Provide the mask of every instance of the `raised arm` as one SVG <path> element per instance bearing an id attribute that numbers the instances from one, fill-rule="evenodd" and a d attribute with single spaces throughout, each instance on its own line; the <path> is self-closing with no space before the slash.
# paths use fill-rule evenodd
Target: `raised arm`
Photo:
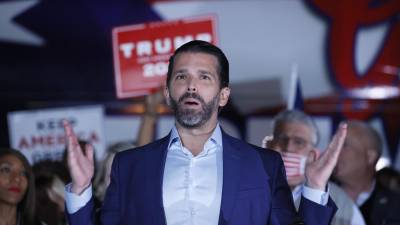
<path id="1" fill-rule="evenodd" d="M 68 152 L 67 157 L 69 172 L 72 180 L 71 191 L 76 194 L 81 194 L 91 183 L 94 174 L 94 170 L 93 147 L 89 144 L 86 145 L 83 152 L 80 146 L 77 137 L 68 121 L 64 120 L 63 124 L 66 136 L 67 142 L 67 150 Z"/>
<path id="2" fill-rule="evenodd" d="M 147 96 L 146 95 L 145 104 L 145 111 L 142 117 L 138 136 L 137 140 L 138 146 L 142 146 L 147 144 L 154 140 L 154 135 L 155 125 L 157 121 L 158 117 L 158 108 L 164 98 L 161 90 L 160 90 L 156 92 Z"/>
<path id="3" fill-rule="evenodd" d="M 317 151 L 310 152 L 309 159 L 306 165 L 305 171 L 306 181 L 306 186 L 324 191 L 325 191 L 328 181 L 335 167 L 345 139 L 347 132 L 347 124 L 343 123 L 339 127 L 327 148 L 319 157 L 316 154 Z"/>

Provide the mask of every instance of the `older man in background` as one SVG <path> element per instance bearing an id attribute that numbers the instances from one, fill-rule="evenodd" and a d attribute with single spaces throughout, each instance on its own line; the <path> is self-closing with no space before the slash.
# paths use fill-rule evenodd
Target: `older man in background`
<path id="1" fill-rule="evenodd" d="M 361 121 L 352 120 L 348 122 L 348 133 L 334 173 L 335 177 L 343 189 L 356 203 L 359 206 L 367 225 L 389 225 L 400 224 L 400 195 L 381 185 L 376 180 L 376 164 L 382 153 L 382 142 L 378 133 L 366 123 Z"/>
<path id="2" fill-rule="evenodd" d="M 321 154 L 316 147 L 319 137 L 317 128 L 311 117 L 310 117 L 301 111 L 295 110 L 286 110 L 279 113 L 274 119 L 273 134 L 273 138 L 269 143 L 268 147 L 280 152 L 285 164 L 286 175 L 288 183 L 291 189 L 296 208 L 299 208 L 303 184 L 306 180 L 305 173 L 305 166 L 308 158 L 317 157 Z M 338 206 L 338 210 L 332 221 L 331 225 L 361 225 L 365 223 L 358 208 L 342 189 L 330 181 L 329 186 L 329 191 L 332 198 Z"/>

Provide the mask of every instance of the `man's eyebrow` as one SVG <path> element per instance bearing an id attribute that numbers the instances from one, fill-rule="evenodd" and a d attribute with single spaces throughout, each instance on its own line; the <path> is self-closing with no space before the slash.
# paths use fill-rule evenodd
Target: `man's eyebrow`
<path id="1" fill-rule="evenodd" d="M 175 71 L 174 70 L 173 74 L 182 73 L 188 72 L 187 71 L 187 69 L 180 69 Z"/>
<path id="2" fill-rule="evenodd" d="M 207 74 L 212 75 L 213 73 L 209 71 L 205 70 L 200 70 L 198 71 L 202 74 Z"/>

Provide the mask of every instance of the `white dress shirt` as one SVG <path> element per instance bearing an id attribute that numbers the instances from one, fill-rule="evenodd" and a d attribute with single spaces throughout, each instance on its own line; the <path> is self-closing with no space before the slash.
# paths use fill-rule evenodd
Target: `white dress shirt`
<path id="1" fill-rule="evenodd" d="M 201 225 L 218 224 L 221 201 L 223 175 L 222 144 L 222 134 L 218 124 L 211 136 L 206 142 L 202 151 L 195 157 L 188 149 L 183 146 L 176 128 L 172 129 L 165 165 L 163 183 L 163 202 L 167 224 L 170 225 Z"/>

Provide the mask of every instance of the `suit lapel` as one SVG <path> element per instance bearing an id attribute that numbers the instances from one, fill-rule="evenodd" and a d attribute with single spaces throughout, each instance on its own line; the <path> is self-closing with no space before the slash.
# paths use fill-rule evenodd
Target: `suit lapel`
<path id="1" fill-rule="evenodd" d="M 153 148 L 148 150 L 148 154 L 146 158 L 146 184 L 144 196 L 148 199 L 148 213 L 152 216 L 153 224 L 156 225 L 162 225 L 166 224 L 165 218 L 165 214 L 163 206 L 162 191 L 163 176 L 168 146 L 169 139 L 170 135 L 160 140 L 159 145 L 157 145 Z"/>
<path id="2" fill-rule="evenodd" d="M 230 137 L 222 131 L 223 147 L 223 182 L 221 203 L 221 207 L 219 219 L 219 225 L 226 224 L 231 216 L 233 208 L 235 204 L 236 197 L 236 193 L 238 190 L 240 178 L 241 160 L 241 154 L 238 148 L 232 142 L 232 138 Z"/>

